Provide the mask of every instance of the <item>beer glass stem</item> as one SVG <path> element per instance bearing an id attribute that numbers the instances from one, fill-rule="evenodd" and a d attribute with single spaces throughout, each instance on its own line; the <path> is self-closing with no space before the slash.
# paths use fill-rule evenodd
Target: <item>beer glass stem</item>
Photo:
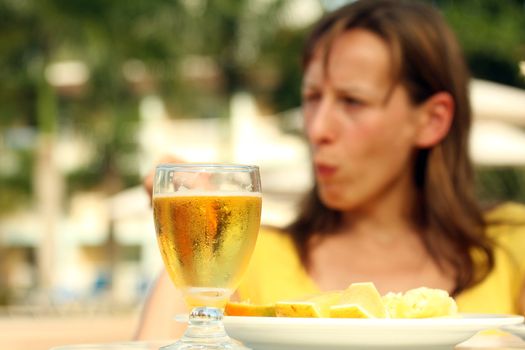
<path id="1" fill-rule="evenodd" d="M 174 344 L 162 347 L 161 350 L 200 349 L 223 349 L 250 350 L 231 338 L 226 334 L 222 321 L 223 314 L 221 309 L 213 307 L 196 307 L 191 312 L 189 318 L 188 327 L 183 336 Z"/>

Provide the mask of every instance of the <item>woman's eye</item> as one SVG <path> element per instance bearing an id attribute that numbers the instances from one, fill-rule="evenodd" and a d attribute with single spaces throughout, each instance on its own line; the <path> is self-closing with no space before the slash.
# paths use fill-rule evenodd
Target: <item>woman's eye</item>
<path id="1" fill-rule="evenodd" d="M 314 93 L 310 94 L 307 94 L 303 95 L 303 101 L 306 102 L 315 102 L 319 101 L 321 97 L 320 94 Z"/>
<path id="2" fill-rule="evenodd" d="M 355 107 L 363 105 L 363 102 L 360 100 L 353 97 L 342 97 L 341 99 L 344 104 L 349 107 Z"/>

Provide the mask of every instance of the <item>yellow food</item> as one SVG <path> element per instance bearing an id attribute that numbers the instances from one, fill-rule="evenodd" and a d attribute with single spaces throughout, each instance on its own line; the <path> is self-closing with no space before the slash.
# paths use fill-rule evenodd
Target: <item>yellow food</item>
<path id="1" fill-rule="evenodd" d="M 372 314 L 360 305 L 356 304 L 343 304 L 341 305 L 335 305 L 330 308 L 330 317 L 333 318 L 376 318 Z"/>
<path id="2" fill-rule="evenodd" d="M 352 310 L 351 306 L 360 307 L 362 310 L 365 317 L 370 318 L 388 318 L 388 313 L 381 296 L 372 282 L 364 282 L 362 283 L 355 283 L 350 285 L 343 293 L 341 297 L 340 304 L 345 305 L 348 310 Z M 334 314 L 341 314 L 335 311 L 341 311 L 339 306 L 338 308 L 334 308 Z"/>
<path id="3" fill-rule="evenodd" d="M 369 282 L 352 283 L 345 291 L 334 291 L 323 293 L 298 300 L 288 300 L 269 305 L 260 305 L 243 302 L 230 302 L 226 305 L 225 314 L 236 316 L 266 316 L 289 317 L 310 317 L 317 318 L 321 317 L 342 318 L 421 318 L 453 316 L 457 314 L 457 306 L 453 298 L 444 290 L 423 287 L 412 289 L 404 293 L 391 293 L 381 296 L 373 283 Z"/>
<path id="4" fill-rule="evenodd" d="M 260 304 L 253 304 L 249 302 L 228 302 L 225 307 L 224 315 L 233 316 L 252 316 L 269 317 L 276 316 L 275 311 L 275 304 L 258 305 Z"/>
<path id="5" fill-rule="evenodd" d="M 277 317 L 314 317 L 316 318 L 321 317 L 325 317 L 323 312 L 319 305 L 313 302 L 309 301 L 282 301 L 276 303 L 275 308 Z"/>
<path id="6" fill-rule="evenodd" d="M 422 318 L 437 317 L 452 316 L 457 314 L 457 305 L 453 298 L 449 296 L 448 292 L 438 289 L 434 289 L 423 287 L 412 289 L 404 293 L 389 293 L 383 296 L 383 300 L 392 318 Z"/>
<path id="7" fill-rule="evenodd" d="M 335 291 L 313 296 L 303 300 L 278 301 L 275 306 L 277 317 L 330 317 L 330 307 L 339 303 L 342 293 L 341 291 Z"/>

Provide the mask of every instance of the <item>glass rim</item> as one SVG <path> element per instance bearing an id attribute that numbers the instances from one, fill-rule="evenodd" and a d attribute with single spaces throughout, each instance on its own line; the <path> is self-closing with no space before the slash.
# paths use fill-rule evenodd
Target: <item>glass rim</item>
<path id="1" fill-rule="evenodd" d="M 213 170 L 218 172 L 225 171 L 241 171 L 246 172 L 255 171 L 259 171 L 259 166 L 255 165 L 246 164 L 226 163 L 161 163 L 156 166 L 156 170 L 162 169 L 173 170 L 177 169 L 177 168 L 187 172 L 201 172 L 207 170 Z"/>

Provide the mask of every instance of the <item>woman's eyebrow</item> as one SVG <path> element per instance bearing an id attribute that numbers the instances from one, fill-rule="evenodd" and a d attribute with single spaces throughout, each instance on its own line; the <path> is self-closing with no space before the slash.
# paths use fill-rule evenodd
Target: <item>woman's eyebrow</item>
<path id="1" fill-rule="evenodd" d="M 335 86 L 334 89 L 337 93 L 344 94 L 370 94 L 376 92 L 372 88 L 365 86 L 352 84 L 350 85 L 345 85 L 343 84 L 339 86 Z"/>
<path id="2" fill-rule="evenodd" d="M 371 83 L 355 82 L 342 82 L 334 85 L 334 90 L 339 93 L 356 94 L 365 94 L 371 96 L 381 96 L 382 99 L 385 96 L 389 96 L 393 86 L 387 84 L 380 86 L 376 84 Z"/>
<path id="3" fill-rule="evenodd" d="M 319 86 L 320 84 L 312 82 L 304 81 L 301 85 L 301 89 L 304 90 L 315 90 L 319 89 Z"/>

